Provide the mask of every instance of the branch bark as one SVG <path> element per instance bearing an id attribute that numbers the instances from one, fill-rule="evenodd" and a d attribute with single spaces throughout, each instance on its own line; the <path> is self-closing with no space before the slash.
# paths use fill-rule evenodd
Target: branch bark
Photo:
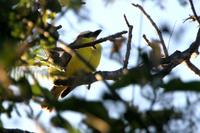
<path id="1" fill-rule="evenodd" d="M 2 128 L 4 129 L 0 129 L 1 133 L 34 133 L 32 132 L 31 132 L 19 129 L 8 129 Z"/>
<path id="2" fill-rule="evenodd" d="M 140 9 L 143 13 L 148 19 L 157 32 L 158 35 L 160 39 L 162 46 L 162 47 L 164 51 L 165 56 L 168 57 L 168 52 L 163 38 L 162 34 L 160 30 L 149 14 L 147 13 L 141 5 L 137 4 L 131 4 L 134 6 Z"/>
<path id="3" fill-rule="evenodd" d="M 200 19 L 196 12 L 194 5 L 192 0 L 189 0 L 190 5 L 193 13 L 198 23 L 200 24 Z"/>
<path id="4" fill-rule="evenodd" d="M 128 21 L 126 16 L 124 14 L 124 18 L 129 29 L 128 35 L 128 39 L 126 53 L 125 57 L 124 64 L 123 68 L 126 69 L 127 69 L 130 55 L 131 48 L 132 36 L 133 25 L 130 25 Z"/>
<path id="5" fill-rule="evenodd" d="M 200 71 L 195 65 L 190 62 L 190 60 L 186 60 L 187 65 L 190 69 L 191 70 L 196 74 L 199 76 L 200 76 Z"/>
<path id="6" fill-rule="evenodd" d="M 156 78 L 158 78 L 156 77 L 163 78 L 171 72 L 173 68 L 174 68 L 180 64 L 184 61 L 189 60 L 192 54 L 198 50 L 200 43 L 200 28 L 197 34 L 196 40 L 191 44 L 189 48 L 182 52 L 180 51 L 176 51 L 168 57 L 163 59 L 162 58 L 161 64 L 163 64 L 164 68 L 156 73 L 151 75 Z M 100 74 L 103 76 L 104 80 L 117 80 L 127 72 L 122 71 L 124 70 L 122 69 L 117 69 L 119 70 L 111 71 L 102 71 L 97 72 L 94 74 L 91 73 L 84 76 L 78 77 L 73 77 L 68 79 L 62 80 L 57 80 L 55 81 L 55 85 L 71 86 L 76 87 L 85 84 L 90 84 L 99 80 L 96 78 L 96 74 Z M 138 67 L 142 67 L 143 66 L 139 66 L 132 68 L 128 69 L 128 71 L 129 71 Z"/>

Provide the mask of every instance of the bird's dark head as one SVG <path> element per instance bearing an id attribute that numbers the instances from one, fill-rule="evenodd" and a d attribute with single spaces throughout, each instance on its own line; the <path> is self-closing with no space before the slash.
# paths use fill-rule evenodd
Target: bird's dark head
<path id="1" fill-rule="evenodd" d="M 93 32 L 89 31 L 87 31 L 83 32 L 78 35 L 78 38 L 83 38 L 81 37 L 86 38 L 92 38 L 90 37 L 95 38 L 101 33 L 102 30 L 100 29 Z"/>

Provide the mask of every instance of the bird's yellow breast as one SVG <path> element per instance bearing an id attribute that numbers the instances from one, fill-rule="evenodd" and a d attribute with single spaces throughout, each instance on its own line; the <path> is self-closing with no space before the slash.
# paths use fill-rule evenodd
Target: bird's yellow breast
<path id="1" fill-rule="evenodd" d="M 90 47 L 82 48 L 75 51 L 80 55 L 80 56 L 84 58 L 87 63 L 88 63 L 95 69 L 97 68 L 100 62 L 101 56 L 101 48 L 100 44 L 98 44 L 94 47 L 96 48 Z M 76 55 L 73 55 L 67 66 L 66 72 L 66 76 L 67 78 L 77 74 L 79 73 L 92 72 L 93 70 L 84 62 L 75 54 Z"/>

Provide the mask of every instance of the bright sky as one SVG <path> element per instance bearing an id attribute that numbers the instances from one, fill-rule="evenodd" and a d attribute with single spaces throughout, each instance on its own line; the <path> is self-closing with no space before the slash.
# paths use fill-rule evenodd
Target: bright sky
<path id="1" fill-rule="evenodd" d="M 145 45 L 143 40 L 140 39 L 141 34 L 139 34 L 141 21 L 141 12 L 136 8 L 131 5 L 131 3 L 126 0 L 116 0 L 115 4 L 110 4 L 105 7 L 104 3 L 100 0 L 87 0 L 85 6 L 88 12 L 84 12 L 91 18 L 92 22 L 84 21 L 80 22 L 74 15 L 72 12 L 67 13 L 57 24 L 60 24 L 64 27 L 61 31 L 61 38 L 67 42 L 72 42 L 80 32 L 89 30 L 93 31 L 99 29 L 104 29 L 100 35 L 102 37 L 110 35 L 123 30 L 128 30 L 126 24 L 123 17 L 125 13 L 129 21 L 134 27 L 133 32 L 133 41 L 134 45 L 142 47 L 145 49 L 149 49 Z M 166 36 L 165 39 L 166 44 L 169 44 L 169 52 L 172 53 L 176 49 L 182 50 L 186 49 L 193 40 L 194 40 L 195 36 L 193 36 L 197 31 L 197 25 L 189 22 L 183 23 L 183 20 L 188 17 L 189 14 L 192 14 L 189 6 L 183 8 L 179 6 L 177 0 L 166 0 L 164 4 L 167 8 L 163 11 L 157 6 L 153 2 L 149 1 L 144 4 L 144 7 L 158 25 L 166 21 L 170 22 L 170 26 L 173 27 L 174 25 L 174 33 L 180 27 L 186 27 L 185 33 L 179 42 L 174 42 L 173 37 L 169 43 L 169 36 Z M 4 123 L 5 127 L 10 128 L 21 128 L 25 130 L 39 132 L 37 128 L 37 124 L 33 123 L 33 121 L 29 119 L 26 119 L 26 113 L 22 113 L 29 109 L 25 104 L 23 108 L 21 104 L 17 107 L 21 107 L 20 112 L 22 111 L 21 118 L 17 116 L 15 112 L 12 113 L 14 119 L 10 119 L 3 115 L 2 116 Z M 88 91 L 85 87 L 81 87 L 72 92 L 73 93 L 69 95 L 78 95 L 87 99 L 95 100 L 99 98 L 99 95 L 105 87 L 100 81 L 96 83 L 92 84 L 92 88 Z M 115 70 L 121 67 L 121 65 L 115 61 L 108 59 L 108 55 L 110 46 L 109 42 L 105 42 L 103 45 L 104 49 L 102 58 L 98 70 Z M 142 23 L 142 34 L 146 34 L 149 39 L 157 37 L 155 30 L 152 27 L 148 20 L 144 16 Z M 174 69 L 178 71 L 174 75 L 180 76 L 183 71 L 188 76 L 181 76 L 182 79 L 188 80 L 194 78 L 199 78 L 194 74 L 193 76 L 190 72 L 184 65 L 182 65 Z M 53 115 L 52 113 L 43 112 L 39 120 L 52 132 L 54 131 L 62 133 L 64 131 L 57 129 L 55 130 L 48 126 L 48 121 L 49 117 Z M 140 89 L 136 86 L 134 89 L 134 103 L 137 105 L 141 104 L 149 106 L 147 102 L 139 96 L 140 94 Z M 81 120 L 79 115 L 77 115 L 67 112 L 64 115 L 66 119 L 70 120 L 76 127 L 81 126 L 76 122 Z M 121 94 L 125 99 L 130 101 L 133 95 L 131 87 L 127 87 Z M 137 54 L 135 49 L 132 49 L 130 64 L 132 67 L 135 63 Z M 41 111 L 40 106 L 32 103 L 35 115 Z M 174 104 L 183 104 L 185 101 L 181 99 Z M 139 0 L 133 0 L 134 3 L 140 3 Z M 200 5 L 200 1 L 196 4 Z M 147 107 L 139 107 L 143 109 Z M 44 85 L 47 85 L 47 80 Z M 183 94 L 177 94 L 178 96 Z M 112 115 L 116 117 L 116 114 Z M 50 84 L 48 82 L 48 87 Z M 109 110 L 112 111 L 113 109 Z"/>

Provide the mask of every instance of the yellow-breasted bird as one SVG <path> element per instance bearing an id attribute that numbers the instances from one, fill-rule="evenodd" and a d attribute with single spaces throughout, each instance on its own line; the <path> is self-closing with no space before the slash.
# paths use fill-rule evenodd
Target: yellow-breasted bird
<path id="1" fill-rule="evenodd" d="M 63 68 L 63 71 L 61 71 L 57 69 L 54 68 L 56 67 L 49 67 L 49 73 L 51 77 L 54 77 L 54 79 L 66 79 L 72 76 L 79 75 L 85 73 L 93 72 L 96 69 L 100 62 L 101 57 L 101 53 L 102 49 L 100 44 L 96 44 L 95 46 L 81 48 L 74 50 L 86 61 L 91 65 L 94 69 L 89 68 L 87 64 L 82 61 L 76 54 L 71 55 L 67 53 L 60 48 L 54 48 L 54 49 L 50 51 L 50 58 L 53 58 L 53 63 L 61 68 Z M 96 40 L 97 36 L 100 34 L 101 30 L 97 30 L 93 32 L 89 31 L 83 32 L 78 35 L 76 39 L 72 44 L 75 45 L 81 45 L 85 43 L 91 42 Z M 67 95 L 72 89 L 72 88 L 65 86 L 57 86 L 55 85 L 52 89 L 51 91 L 57 100 L 61 94 L 61 97 L 63 97 Z"/>

